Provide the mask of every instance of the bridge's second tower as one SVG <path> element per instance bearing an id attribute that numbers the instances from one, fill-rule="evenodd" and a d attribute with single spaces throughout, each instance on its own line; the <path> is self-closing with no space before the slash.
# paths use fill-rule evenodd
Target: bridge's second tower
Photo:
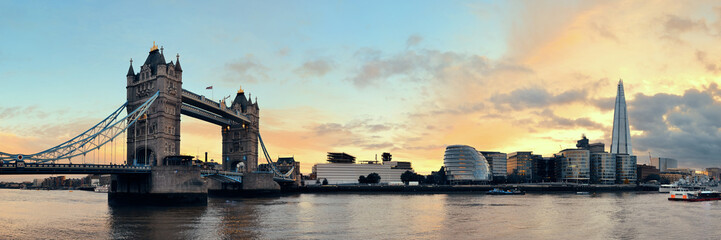
<path id="1" fill-rule="evenodd" d="M 162 49 L 153 44 L 148 56 L 137 74 L 133 71 L 132 60 L 127 76 L 127 89 L 128 113 L 133 111 L 159 90 L 159 95 L 153 106 L 148 109 L 146 116 L 142 117 L 127 132 L 127 154 L 128 164 L 133 164 L 132 160 L 139 164 L 148 164 L 156 166 L 163 165 L 162 161 L 166 156 L 179 155 L 180 141 L 180 110 L 182 102 L 182 71 L 178 55 L 175 63 L 171 62 L 166 64 Z"/>
<path id="2" fill-rule="evenodd" d="M 244 114 L 251 121 L 222 127 L 223 149 L 222 157 L 223 159 L 223 168 L 227 171 L 252 172 L 256 170 L 258 165 L 258 144 L 259 122 L 259 109 L 257 101 L 253 103 L 250 96 L 246 97 L 244 92 L 241 87 L 232 103 L 230 108 L 237 112 Z"/>

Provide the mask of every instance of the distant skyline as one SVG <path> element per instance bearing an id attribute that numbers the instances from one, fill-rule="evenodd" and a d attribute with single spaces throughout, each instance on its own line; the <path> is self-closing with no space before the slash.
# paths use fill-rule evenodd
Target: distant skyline
<path id="1" fill-rule="evenodd" d="M 457 144 L 470 145 L 481 151 L 530 151 L 547 156 L 573 146 L 583 133 L 593 142 L 603 142 L 610 148 L 616 83 L 624 79 L 632 146 L 639 164 L 649 163 L 648 156 L 676 158 L 680 167 L 703 168 L 721 166 L 721 50 L 716 46 L 721 35 L 721 3 L 710 1 L 482 1 L 474 2 L 452 1 L 270 1 L 156 2 L 134 1 L 108 2 L 6 1 L 0 2 L 0 114 L 0 152 L 32 153 L 52 147 L 86 130 L 126 101 L 125 78 L 131 57 L 137 72 L 154 41 L 163 48 L 168 62 L 178 53 L 183 67 L 183 88 L 208 96 L 212 85 L 215 101 L 234 94 L 241 87 L 260 103 L 262 135 L 271 156 L 295 156 L 305 174 L 310 172 L 313 164 L 325 162 L 326 152 L 345 152 L 367 161 L 384 152 L 391 152 L 395 161 L 411 161 L 416 172 L 429 173 L 442 167 L 445 146 Z M 181 120 L 181 154 L 202 156 L 205 151 L 218 162 L 221 154 L 220 128 L 185 116 Z"/>

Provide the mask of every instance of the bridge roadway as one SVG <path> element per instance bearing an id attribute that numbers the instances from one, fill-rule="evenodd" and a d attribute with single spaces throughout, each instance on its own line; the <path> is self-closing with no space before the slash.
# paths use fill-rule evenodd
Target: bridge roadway
<path id="1" fill-rule="evenodd" d="M 110 165 L 96 164 L 62 164 L 42 163 L 38 164 L 32 163 L 24 163 L 23 166 L 18 166 L 14 163 L 2 163 L 0 166 L 0 175 L 36 174 L 151 174 L 151 166 Z"/>
<path id="2" fill-rule="evenodd" d="M 19 167 L 14 163 L 0 163 L 0 175 L 12 175 L 35 174 L 51 174 L 55 175 L 62 174 L 145 174 L 151 174 L 151 166 L 112 165 L 102 164 L 61 164 L 43 163 L 39 164 L 31 163 L 24 163 Z M 201 169 L 201 176 L 207 177 L 212 176 L 219 176 L 221 180 L 237 182 L 242 182 L 243 173 L 206 169 Z M 274 177 L 274 181 L 279 182 L 293 182 L 293 179 L 287 178 Z"/>
<path id="3" fill-rule="evenodd" d="M 246 122 L 250 122 L 249 118 L 242 114 L 237 112 L 218 102 L 213 101 L 204 97 L 204 96 L 193 93 L 183 88 L 182 93 L 182 98 L 181 113 L 190 116 L 222 126 L 242 123 Z"/>

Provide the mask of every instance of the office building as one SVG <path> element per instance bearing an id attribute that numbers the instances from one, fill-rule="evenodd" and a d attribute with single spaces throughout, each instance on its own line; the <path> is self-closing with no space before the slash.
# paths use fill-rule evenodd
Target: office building
<path id="1" fill-rule="evenodd" d="M 604 152 L 594 152 L 590 154 L 590 177 L 591 183 L 604 184 L 614 184 L 616 181 L 616 159 L 615 155 L 610 153 Z"/>
<path id="2" fill-rule="evenodd" d="M 507 161 L 508 167 L 507 171 L 509 175 L 514 174 L 521 176 L 525 179 L 528 180 L 532 179 L 533 167 L 533 155 L 531 151 L 521 151 L 517 152 L 513 152 L 508 154 L 508 159 Z"/>
<path id="3" fill-rule="evenodd" d="M 649 175 L 654 174 L 660 174 L 660 171 L 655 166 L 643 164 L 644 165 L 637 165 L 637 179 L 639 182 L 643 182 Z"/>
<path id="4" fill-rule="evenodd" d="M 664 172 L 668 171 L 668 169 L 677 168 L 678 168 L 678 161 L 675 159 L 669 158 L 657 157 L 653 158 L 653 157 L 649 160 L 651 160 L 651 165 L 652 165 L 659 169 L 659 171 Z"/>
<path id="5" fill-rule="evenodd" d="M 533 180 L 540 182 L 556 182 L 556 165 L 557 157 L 551 157 L 545 158 L 538 155 L 533 155 L 533 162 L 534 166 L 533 171 Z"/>
<path id="6" fill-rule="evenodd" d="M 486 159 L 491 167 L 493 176 L 495 178 L 505 178 L 507 175 L 507 155 L 506 153 L 487 151 L 479 151 Z"/>
<path id="7" fill-rule="evenodd" d="M 560 171 L 559 170 L 560 175 L 557 177 L 559 181 L 581 183 L 588 183 L 590 180 L 590 151 L 586 149 L 565 149 L 558 154 L 562 156 L 559 163 Z"/>
<path id="8" fill-rule="evenodd" d="M 447 179 L 449 181 L 453 184 L 486 182 L 492 180 L 492 174 L 491 169 L 485 157 L 472 147 L 464 145 L 452 145 L 447 147 L 444 156 L 444 163 Z"/>
<path id="9" fill-rule="evenodd" d="M 328 163 L 316 164 L 313 166 L 311 175 L 320 181 L 327 180 L 329 184 L 357 184 L 360 176 L 366 176 L 372 173 L 377 173 L 381 178 L 380 183 L 401 182 L 400 175 L 406 171 L 413 171 L 409 162 L 384 161 L 380 164 L 374 161 L 370 161 L 360 164 L 355 164 L 355 157 L 345 153 L 328 153 Z"/>
<path id="10" fill-rule="evenodd" d="M 637 176 L 636 171 L 636 167 L 637 163 L 636 156 L 625 154 L 616 154 L 616 169 L 617 167 L 616 176 L 616 184 L 635 184 Z"/>

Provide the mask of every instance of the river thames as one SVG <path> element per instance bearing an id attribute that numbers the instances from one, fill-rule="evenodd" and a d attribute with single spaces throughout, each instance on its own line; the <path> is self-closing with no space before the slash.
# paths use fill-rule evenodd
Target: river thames
<path id="1" fill-rule="evenodd" d="M 1 189 L 0 194 L 0 238 L 7 239 L 522 239 L 718 239 L 721 235 L 721 202 L 670 202 L 666 194 L 650 193 L 604 193 L 593 195 L 555 194 L 529 194 L 521 196 L 488 196 L 480 194 L 306 194 L 267 198 L 210 198 L 207 207 L 108 207 L 106 194 L 81 191 L 46 191 Z"/>

